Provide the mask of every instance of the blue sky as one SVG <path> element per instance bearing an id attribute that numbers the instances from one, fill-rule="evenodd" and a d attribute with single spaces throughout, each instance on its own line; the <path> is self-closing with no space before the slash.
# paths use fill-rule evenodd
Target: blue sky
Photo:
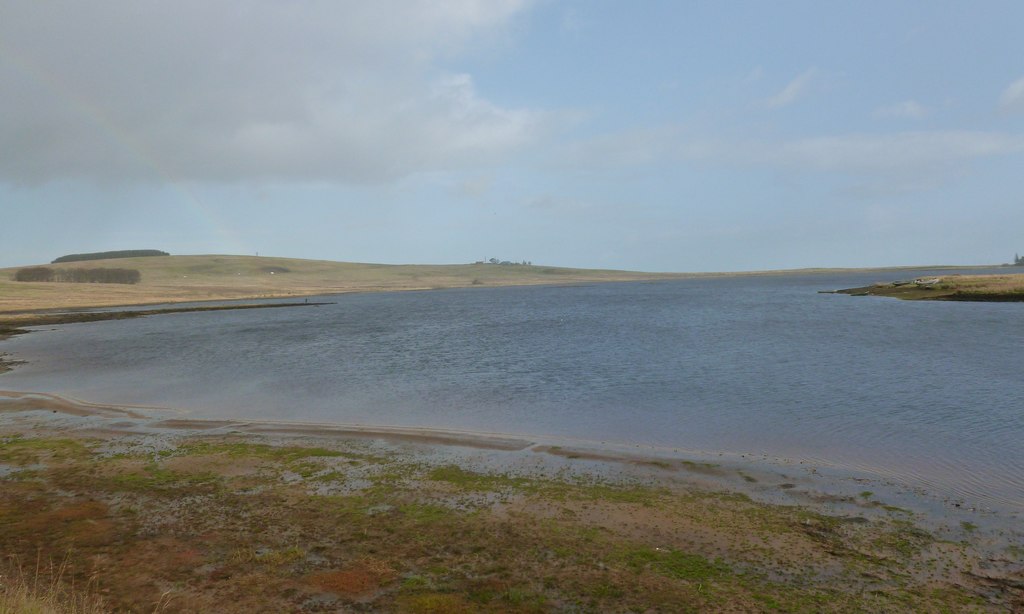
<path id="1" fill-rule="evenodd" d="M 0 267 L 43 262 L 68 252 L 155 247 L 175 253 L 239 253 L 372 262 L 455 263 L 494 257 L 556 265 L 672 271 L 713 271 L 811 267 L 1003 263 L 1024 247 L 1024 5 L 1019 2 L 573 2 L 502 0 L 335 2 L 42 3 L 0 0 Z"/>

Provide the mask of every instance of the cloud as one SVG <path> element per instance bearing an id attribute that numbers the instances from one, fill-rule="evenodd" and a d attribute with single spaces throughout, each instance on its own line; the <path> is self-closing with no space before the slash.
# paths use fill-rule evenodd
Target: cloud
<path id="1" fill-rule="evenodd" d="M 752 148 L 758 161 L 799 170 L 857 173 L 883 173 L 940 168 L 984 158 L 1024 153 L 1024 136 L 1002 133 L 971 131 L 932 131 L 928 132 L 905 132 L 893 134 L 859 134 L 819 137 L 795 140 L 767 147 L 761 146 Z"/>
<path id="2" fill-rule="evenodd" d="M 495 182 L 494 177 L 488 174 L 478 175 L 467 178 L 460 182 L 455 188 L 455 193 L 467 198 L 476 199 L 480 198 L 488 194 L 492 189 Z"/>
<path id="3" fill-rule="evenodd" d="M 906 186 L 935 186 L 933 180 L 923 180 L 922 175 L 940 173 L 950 177 L 950 171 L 977 160 L 1024 153 L 1024 136 L 1010 133 L 971 131 L 913 131 L 884 134 L 846 134 L 783 140 L 738 140 L 698 136 L 678 126 L 665 126 L 658 129 L 645 129 L 606 135 L 575 144 L 559 153 L 559 157 L 573 168 L 593 171 L 628 170 L 641 166 L 690 164 L 737 168 L 760 168 L 802 173 L 836 173 L 862 177 L 885 178 L 885 183 L 906 190 Z"/>
<path id="4" fill-rule="evenodd" d="M 568 144 L 558 150 L 548 164 L 572 170 L 597 171 L 645 167 L 663 163 L 679 157 L 687 137 L 681 127 L 673 125 L 636 129 L 606 134 Z"/>
<path id="5" fill-rule="evenodd" d="M 1005 111 L 1024 111 L 1024 76 L 1009 85 L 1004 91 L 1000 97 L 999 102 L 999 107 Z"/>
<path id="6" fill-rule="evenodd" d="M 552 212 L 583 212 L 591 210 L 596 207 L 593 203 L 573 198 L 556 196 L 549 194 L 540 194 L 527 199 L 525 202 L 526 206 L 530 208 Z"/>
<path id="7" fill-rule="evenodd" d="M 806 94 L 808 88 L 815 76 L 817 72 L 815 68 L 810 68 L 796 77 L 786 85 L 783 89 L 773 96 L 764 101 L 765 105 L 770 108 L 780 108 L 790 105 Z"/>
<path id="8" fill-rule="evenodd" d="M 0 80 L 5 86 L 0 118 L 0 182 L 35 182 L 74 176 L 112 182 L 162 180 L 384 182 L 422 171 L 479 166 L 511 154 L 546 130 L 550 117 L 541 110 L 506 107 L 481 95 L 470 75 L 444 71 L 445 60 L 483 45 L 527 7 L 523 0 L 386 0 L 345 3 L 311 0 L 284 3 L 270 1 L 143 3 L 113 0 L 93 5 L 78 2 L 16 3 L 6 7 L 0 25 Z"/>
<path id="9" fill-rule="evenodd" d="M 918 120 L 923 119 L 931 112 L 928 108 L 913 100 L 908 100 L 891 105 L 879 108 L 874 111 L 873 116 L 877 118 L 904 118 Z"/>

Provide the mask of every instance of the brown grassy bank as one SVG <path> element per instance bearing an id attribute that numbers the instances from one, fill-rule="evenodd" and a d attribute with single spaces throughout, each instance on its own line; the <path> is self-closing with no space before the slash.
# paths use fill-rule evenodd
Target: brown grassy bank
<path id="1" fill-rule="evenodd" d="M 1004 274 L 999 275 L 954 275 L 879 283 L 869 286 L 839 290 L 840 293 L 862 296 L 884 296 L 909 300 L 931 300 L 997 302 L 1017 302 L 1024 301 L 1024 274 Z"/>
<path id="2" fill-rule="evenodd" d="M 333 293 L 522 285 L 565 284 L 673 279 L 718 276 L 762 275 L 874 270 L 897 271 L 914 267 L 896 267 L 888 269 L 812 269 L 734 273 L 653 273 L 629 271 L 538 266 L 477 264 L 453 265 L 391 265 L 229 255 L 195 255 L 132 258 L 64 263 L 61 268 L 113 267 L 139 270 L 142 280 L 136 285 L 74 283 L 14 282 L 13 275 L 23 267 L 0 269 L 0 314 L 17 317 L 18 313 L 46 309 L 60 309 L 252 298 L 308 296 Z"/>
<path id="3" fill-rule="evenodd" d="M 0 269 L 0 313 L 35 310 L 231 299 L 300 296 L 348 292 L 431 289 L 484 286 L 524 285 L 647 280 L 680 277 L 674 274 L 538 266 L 478 264 L 456 265 L 389 265 L 246 256 L 175 256 L 91 261 L 62 264 L 64 268 L 118 267 L 139 270 L 142 280 L 136 285 L 16 282 L 11 279 L 18 269 Z"/>
<path id="4" fill-rule="evenodd" d="M 58 585 L 74 584 L 115 611 L 189 611 L 620 612 L 787 611 L 791 612 L 1000 611 L 1024 606 L 1023 551 L 1007 549 L 996 563 L 973 549 L 967 529 L 960 537 L 932 533 L 917 524 L 910 512 L 864 499 L 861 513 L 835 516 L 813 508 L 761 504 L 744 495 L 707 489 L 694 477 L 715 467 L 671 460 L 622 468 L 624 464 L 501 446 L 468 448 L 374 437 L 231 434 L 229 423 L 183 424 L 156 432 L 152 423 L 118 412 L 79 417 L 34 411 L 24 404 L 0 406 L 0 540 L 7 565 L 14 561 L 66 561 Z M 532 461 L 543 456 L 564 463 L 549 471 Z M 512 462 L 530 454 L 529 471 Z M 45 568 L 39 581 L 51 582 Z"/>

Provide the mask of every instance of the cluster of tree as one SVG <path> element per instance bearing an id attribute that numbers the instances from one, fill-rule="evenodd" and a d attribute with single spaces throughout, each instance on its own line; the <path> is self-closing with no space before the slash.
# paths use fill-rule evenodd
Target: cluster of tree
<path id="1" fill-rule="evenodd" d="M 139 271 L 134 269 L 112 268 L 89 268 L 56 269 L 45 267 L 32 267 L 18 270 L 14 276 L 14 281 L 29 282 L 99 283 L 137 284 L 142 279 Z"/>
<path id="2" fill-rule="evenodd" d="M 82 261 L 122 258 L 161 256 L 169 256 L 170 254 L 166 252 L 158 250 L 122 250 L 118 251 L 114 251 L 90 253 L 72 254 L 59 257 L 52 261 L 52 264 Z"/>
<path id="3" fill-rule="evenodd" d="M 508 265 L 513 265 L 532 266 L 532 262 L 524 260 L 520 262 L 515 262 L 506 260 L 502 261 L 496 258 L 491 258 L 486 260 L 478 261 L 474 264 L 485 264 Z"/>
<path id="4" fill-rule="evenodd" d="M 1014 261 L 1013 265 L 1018 266 L 1024 266 L 1024 257 L 1018 256 L 1020 255 L 1015 254 Z"/>

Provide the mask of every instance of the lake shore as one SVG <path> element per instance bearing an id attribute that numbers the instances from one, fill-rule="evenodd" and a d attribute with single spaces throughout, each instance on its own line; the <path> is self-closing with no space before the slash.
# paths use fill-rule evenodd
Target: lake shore
<path id="1" fill-rule="evenodd" d="M 121 268 L 139 271 L 141 281 L 136 284 L 96 283 L 14 282 L 17 272 L 28 267 L 0 269 L 0 317 L 17 318 L 40 310 L 112 307 L 128 305 L 153 305 L 185 302 L 290 298 L 359 292 L 403 291 L 457 288 L 585 284 L 590 283 L 757 276 L 865 271 L 894 272 L 926 268 L 970 271 L 986 267 L 970 266 L 868 268 L 864 269 L 812 269 L 690 273 L 587 269 L 514 263 L 498 264 L 400 265 L 323 261 L 288 258 L 223 255 L 182 255 L 73 262 L 56 265 L 63 269 L 96 268 Z"/>
<path id="2" fill-rule="evenodd" d="M 1005 275 L 954 275 L 902 280 L 875 284 L 868 286 L 837 290 L 836 293 L 858 296 L 881 296 L 912 300 L 968 301 L 981 302 L 1024 302 L 1024 274 L 1007 274 Z"/>
<path id="3" fill-rule="evenodd" d="M 112 608 L 194 611 L 233 605 L 232 610 L 354 607 L 409 611 L 692 610 L 888 611 L 915 610 L 998 611 L 1024 606 L 1024 554 L 1019 537 L 952 518 L 937 523 L 870 484 L 854 483 L 862 492 L 839 494 L 825 476 L 804 466 L 786 472 L 747 460 L 495 434 L 357 426 L 197 420 L 173 412 L 93 405 L 50 395 L 0 392 L 0 535 L 14 561 L 64 560 L 64 576 Z"/>
<path id="4" fill-rule="evenodd" d="M 38 326 L 52 326 L 76 323 L 128 319 L 158 315 L 181 313 L 236 310 L 301 307 L 314 307 L 331 304 L 323 301 L 311 302 L 307 301 L 300 302 L 254 303 L 243 303 L 220 305 L 197 305 L 185 307 L 173 307 L 149 309 L 88 311 L 54 312 L 48 309 L 4 317 L 0 313 L 0 342 L 13 336 L 28 333 L 28 328 Z M 9 371 L 22 362 L 6 358 L 6 354 L 0 352 L 0 374 Z"/>
<path id="5" fill-rule="evenodd" d="M 0 391 L 0 543 L 8 544 L 6 579 L 34 566 L 37 555 L 55 563 L 62 588 L 73 581 L 79 596 L 113 609 L 184 611 L 220 609 L 230 602 L 236 611 L 357 608 L 419 612 L 474 611 L 782 610 L 797 611 L 1004 611 L 1024 607 L 1024 536 L 993 516 L 828 467 L 770 461 L 761 457 L 524 435 L 378 426 L 197 419 L 183 412 L 90 404 L 53 395 Z M 191 306 L 125 311 L 23 313 L 0 321 L 0 340 L 28 327 L 193 311 L 308 306 L 293 302 Z"/>

